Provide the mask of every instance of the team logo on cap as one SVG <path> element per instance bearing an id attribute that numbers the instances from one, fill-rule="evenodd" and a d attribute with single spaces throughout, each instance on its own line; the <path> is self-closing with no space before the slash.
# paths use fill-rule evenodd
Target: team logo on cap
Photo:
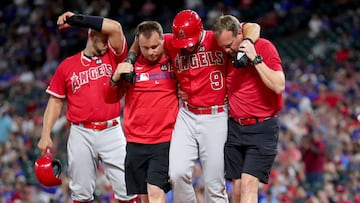
<path id="1" fill-rule="evenodd" d="M 186 38 L 184 30 L 180 29 L 182 30 L 179 30 L 179 38 L 181 39 L 185 39 Z"/>

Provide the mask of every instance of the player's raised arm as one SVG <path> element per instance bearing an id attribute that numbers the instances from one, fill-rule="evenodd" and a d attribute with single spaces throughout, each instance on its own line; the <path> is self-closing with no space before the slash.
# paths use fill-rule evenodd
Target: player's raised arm
<path id="1" fill-rule="evenodd" d="M 133 42 L 131 46 L 130 47 L 129 52 L 137 53 L 136 54 L 137 56 L 140 52 L 140 48 L 139 45 L 138 38 L 136 37 Z"/>
<path id="2" fill-rule="evenodd" d="M 123 51 L 125 42 L 125 37 L 123 33 L 122 27 L 120 23 L 114 20 L 105 17 L 99 16 L 94 16 L 88 15 L 78 14 L 68 11 L 63 14 L 58 18 L 57 22 L 59 29 L 64 29 L 68 28 L 72 26 L 76 26 L 93 29 L 94 30 L 102 33 L 108 36 L 108 39 L 112 47 L 117 53 L 121 53 Z"/>
<path id="3" fill-rule="evenodd" d="M 114 20 L 108 18 L 104 18 L 102 30 L 102 34 L 103 33 L 108 35 L 108 39 L 111 45 L 115 50 L 117 53 L 121 53 L 123 51 L 125 42 L 125 37 L 123 32 L 122 27 L 120 23 Z"/>

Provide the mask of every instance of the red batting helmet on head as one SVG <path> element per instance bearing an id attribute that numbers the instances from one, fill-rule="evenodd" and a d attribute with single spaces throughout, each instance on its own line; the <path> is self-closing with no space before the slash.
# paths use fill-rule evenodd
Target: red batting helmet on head
<path id="1" fill-rule="evenodd" d="M 45 154 L 36 160 L 34 167 L 35 174 L 38 181 L 41 185 L 48 187 L 56 186 L 61 184 L 62 182 L 60 178 L 59 177 L 61 173 L 61 166 L 62 168 L 60 161 L 55 159 L 53 161 L 52 156 L 52 154 L 49 149 L 48 149 Z"/>
<path id="2" fill-rule="evenodd" d="M 176 15 L 173 21 L 172 28 L 173 36 L 173 40 L 172 42 L 174 47 L 179 48 L 186 48 L 194 46 L 198 42 L 200 37 L 201 37 L 201 33 L 203 30 L 203 25 L 200 17 L 195 11 L 189 10 L 183 10 Z"/>

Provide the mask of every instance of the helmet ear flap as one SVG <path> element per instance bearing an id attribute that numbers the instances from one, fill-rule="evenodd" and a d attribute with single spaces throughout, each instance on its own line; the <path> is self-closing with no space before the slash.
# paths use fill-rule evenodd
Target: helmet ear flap
<path id="1" fill-rule="evenodd" d="M 59 178 L 61 174 L 62 170 L 62 166 L 60 161 L 56 159 L 52 160 L 52 165 L 53 173 L 55 176 L 55 177 Z"/>

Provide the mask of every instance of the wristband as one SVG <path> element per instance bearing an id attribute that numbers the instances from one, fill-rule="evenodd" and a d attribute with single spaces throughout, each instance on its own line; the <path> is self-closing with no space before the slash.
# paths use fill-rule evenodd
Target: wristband
<path id="1" fill-rule="evenodd" d="M 114 73 L 113 75 L 112 73 L 110 80 L 112 83 L 117 84 L 119 83 L 119 79 L 118 81 L 114 81 L 113 78 Z"/>
<path id="2" fill-rule="evenodd" d="M 254 43 L 254 41 L 250 38 L 243 38 L 243 40 L 247 40 L 251 42 L 253 45 Z"/>
<path id="3" fill-rule="evenodd" d="M 90 28 L 95 30 L 99 32 L 101 32 L 104 18 L 100 16 L 91 16 L 79 14 L 76 14 L 67 19 L 66 23 L 72 26 L 77 26 L 86 28 Z"/>

